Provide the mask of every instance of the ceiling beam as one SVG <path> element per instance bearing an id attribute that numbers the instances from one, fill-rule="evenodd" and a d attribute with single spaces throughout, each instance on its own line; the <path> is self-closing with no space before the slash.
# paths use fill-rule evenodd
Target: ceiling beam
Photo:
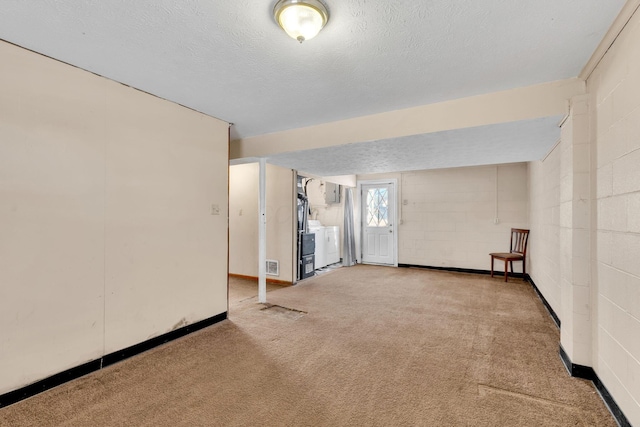
<path id="1" fill-rule="evenodd" d="M 568 79 L 432 104 L 289 130 L 251 137 L 233 141 L 230 146 L 230 156 L 231 160 L 252 157 L 264 157 L 280 153 L 334 146 L 352 143 L 378 140 L 493 124 L 503 123 L 556 115 L 565 115 L 568 111 L 568 99 L 585 93 L 585 81 L 578 78 Z"/>

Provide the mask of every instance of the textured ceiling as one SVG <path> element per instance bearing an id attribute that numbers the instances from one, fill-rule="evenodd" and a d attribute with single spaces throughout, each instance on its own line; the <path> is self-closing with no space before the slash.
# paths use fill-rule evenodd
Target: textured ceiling
<path id="1" fill-rule="evenodd" d="M 492 125 L 375 141 L 350 144 L 334 147 L 293 152 L 279 154 L 268 158 L 269 163 L 321 176 L 393 172 L 468 166 L 523 162 L 542 158 L 560 138 L 560 129 L 558 125 L 563 116 L 550 117 L 496 125 Z"/>
<path id="2" fill-rule="evenodd" d="M 332 19 L 317 38 L 299 45 L 276 26 L 271 15 L 274 0 L 2 0 L 0 15 L 0 38 L 236 124 L 232 136 L 245 137 L 479 94 L 577 76 L 623 5 L 625 0 L 550 0 L 520 1 L 506 0 L 462 1 L 440 0 L 327 0 Z"/>

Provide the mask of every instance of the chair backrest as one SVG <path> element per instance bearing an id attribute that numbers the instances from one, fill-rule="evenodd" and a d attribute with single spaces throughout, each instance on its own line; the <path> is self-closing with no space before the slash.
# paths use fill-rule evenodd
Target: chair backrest
<path id="1" fill-rule="evenodd" d="M 511 228 L 511 235 L 510 252 L 520 254 L 524 256 L 526 255 L 527 247 L 528 240 L 529 230 L 525 229 L 521 229 Z"/>

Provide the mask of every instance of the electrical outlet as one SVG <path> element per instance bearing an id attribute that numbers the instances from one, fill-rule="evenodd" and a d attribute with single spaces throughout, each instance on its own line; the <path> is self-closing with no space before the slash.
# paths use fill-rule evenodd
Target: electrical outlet
<path id="1" fill-rule="evenodd" d="M 211 215 L 220 215 L 220 209 L 218 204 L 212 204 L 211 207 Z"/>
<path id="2" fill-rule="evenodd" d="M 494 224 L 499 224 L 499 218 L 496 217 L 494 220 Z"/>

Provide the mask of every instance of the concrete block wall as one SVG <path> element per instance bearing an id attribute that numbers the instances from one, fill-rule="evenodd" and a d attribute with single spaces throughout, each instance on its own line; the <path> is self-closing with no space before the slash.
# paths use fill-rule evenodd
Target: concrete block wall
<path id="1" fill-rule="evenodd" d="M 562 321 L 561 344 L 573 363 L 588 366 L 592 366 L 592 327 L 591 262 L 590 220 L 591 208 L 589 118 L 588 95 L 583 95 L 572 98 L 569 118 L 562 124 L 561 142 L 559 146 L 560 157 L 560 264 L 561 310 L 559 314 Z"/>
<path id="2" fill-rule="evenodd" d="M 561 146 L 557 145 L 543 160 L 529 163 L 528 177 L 530 198 L 530 225 L 533 237 L 529 243 L 529 258 L 528 271 L 537 286 L 556 313 L 561 313 L 560 246 L 560 159 Z"/>
<path id="3" fill-rule="evenodd" d="M 597 282 L 597 324 L 594 329 L 598 345 L 593 349 L 594 369 L 632 424 L 640 426 L 640 48 L 640 13 L 636 12 L 616 41 L 587 81 L 587 89 L 591 96 L 592 143 L 595 147 L 596 199 L 595 235 L 597 240 L 594 271 Z"/>
<path id="4" fill-rule="evenodd" d="M 401 222 L 399 230 L 399 263 L 404 264 L 489 270 L 490 266 L 489 252 L 509 251 L 510 227 L 528 228 L 527 164 L 511 164 L 495 166 L 445 169 L 402 173 L 400 178 L 399 207 Z M 497 260 L 495 267 L 499 272 L 505 266 Z M 521 263 L 514 263 L 515 271 L 521 272 Z M 498 224 L 493 223 L 496 217 L 496 194 L 498 202 L 497 209 Z"/>

